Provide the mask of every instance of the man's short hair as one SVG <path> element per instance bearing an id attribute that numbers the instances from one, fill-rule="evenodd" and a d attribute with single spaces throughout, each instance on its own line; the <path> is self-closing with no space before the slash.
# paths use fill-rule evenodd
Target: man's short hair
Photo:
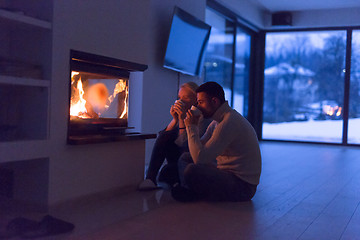
<path id="1" fill-rule="evenodd" d="M 219 99 L 221 103 L 225 102 L 225 95 L 222 86 L 215 82 L 207 82 L 201 85 L 196 89 L 196 93 L 203 92 L 205 92 L 210 98 L 215 97 Z"/>

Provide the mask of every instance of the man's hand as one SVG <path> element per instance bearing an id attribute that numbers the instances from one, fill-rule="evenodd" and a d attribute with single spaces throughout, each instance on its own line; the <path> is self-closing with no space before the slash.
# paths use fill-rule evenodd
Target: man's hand
<path id="1" fill-rule="evenodd" d="M 196 125 L 198 125 L 199 121 L 201 115 L 197 115 L 197 116 L 193 114 L 194 113 L 190 110 L 188 110 L 186 114 L 186 118 L 184 120 L 186 126 L 193 125 L 191 124 Z"/>

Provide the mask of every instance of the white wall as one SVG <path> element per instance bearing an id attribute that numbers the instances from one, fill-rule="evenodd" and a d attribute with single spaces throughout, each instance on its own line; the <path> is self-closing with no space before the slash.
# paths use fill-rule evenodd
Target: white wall
<path id="1" fill-rule="evenodd" d="M 317 10 L 309 11 L 305 12 L 305 11 L 294 12 L 293 15 L 294 26 L 304 27 L 308 26 L 315 27 L 334 27 L 341 26 L 339 27 L 348 26 L 360 26 L 360 8 L 351 8 L 349 9 L 340 9 L 324 11 Z"/>
<path id="2" fill-rule="evenodd" d="M 271 14 L 267 13 L 264 15 L 265 19 L 265 23 L 264 27 L 267 29 L 286 28 L 288 29 L 295 28 L 324 27 L 333 27 L 356 26 L 360 26 L 360 8 L 347 8 L 343 9 L 318 10 L 304 11 L 296 11 L 292 12 L 292 27 L 271 27 Z"/>
<path id="3" fill-rule="evenodd" d="M 255 1 L 239 0 L 218 0 L 218 2 L 229 9 L 237 14 L 242 18 L 250 22 L 259 28 L 263 28 L 265 24 L 267 19 L 265 18 L 266 10 L 261 5 L 257 5 L 256 6 Z"/>
<path id="4" fill-rule="evenodd" d="M 70 49 L 101 55 L 138 63 L 147 64 L 149 50 L 151 46 L 148 40 L 150 30 L 148 26 L 150 1 L 144 0 L 108 0 L 104 1 L 96 0 L 54 0 L 53 33 L 53 63 L 51 89 L 50 124 L 50 144 L 49 205 L 94 193 L 110 190 L 122 186 L 131 185 L 142 179 L 145 153 L 145 141 L 141 140 L 137 141 L 107 143 L 76 146 L 66 145 L 67 129 L 67 123 L 69 111 L 69 60 Z"/>

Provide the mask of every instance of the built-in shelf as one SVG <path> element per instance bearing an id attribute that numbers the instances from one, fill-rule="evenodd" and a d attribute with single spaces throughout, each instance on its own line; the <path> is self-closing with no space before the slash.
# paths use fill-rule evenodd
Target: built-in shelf
<path id="1" fill-rule="evenodd" d="M 50 85 L 50 81 L 46 80 L 35 79 L 29 78 L 16 77 L 0 75 L 0 84 L 8 84 L 26 86 L 45 87 L 49 87 Z"/>
<path id="2" fill-rule="evenodd" d="M 21 12 L 14 12 L 2 9 L 0 9 L 0 19 L 3 19 L 12 21 L 16 22 L 30 25 L 46 29 L 50 29 L 52 28 L 52 24 L 49 22 L 32 17 L 28 16 L 27 16 Z"/>
<path id="3" fill-rule="evenodd" d="M 1 48 L 0 59 L 0 103 L 0 148 L 0 152 L 3 153 L 0 162 L 26 159 L 29 155 L 32 158 L 47 158 L 46 148 L 37 142 L 47 141 L 49 137 L 49 106 L 51 79 L 52 39 L 52 0 L 22 1 L 12 1 L 1 1 L 0 6 L 0 44 Z"/>
<path id="4" fill-rule="evenodd" d="M 0 152 L 2 153 L 6 153 L 7 158 L 0 158 L 0 163 L 17 161 L 22 160 L 28 160 L 40 158 L 48 157 L 49 153 L 49 141 L 45 140 L 31 140 L 27 141 L 20 141 L 4 142 L 0 142 Z"/>
<path id="5" fill-rule="evenodd" d="M 49 164 L 51 154 L 54 150 L 51 146 L 49 127 L 49 110 L 52 73 L 52 42 L 53 38 L 52 25 L 53 0 L 18 0 L 0 0 L 0 100 L 0 175 L 4 187 L 0 190 L 0 205 L 4 203 L 1 198 L 5 198 L 9 202 L 18 202 L 20 207 L 27 204 L 41 205 L 46 206 L 48 201 L 49 181 Z"/>

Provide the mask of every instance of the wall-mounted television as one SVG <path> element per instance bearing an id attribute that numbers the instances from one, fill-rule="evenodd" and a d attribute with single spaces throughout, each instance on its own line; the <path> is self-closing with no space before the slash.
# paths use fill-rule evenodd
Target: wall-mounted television
<path id="1" fill-rule="evenodd" d="M 202 65 L 203 65 L 204 55 L 209 38 L 211 29 L 211 26 L 183 10 L 175 6 L 172 21 L 164 61 L 164 67 L 179 72 L 193 76 L 197 76 L 201 75 Z"/>

